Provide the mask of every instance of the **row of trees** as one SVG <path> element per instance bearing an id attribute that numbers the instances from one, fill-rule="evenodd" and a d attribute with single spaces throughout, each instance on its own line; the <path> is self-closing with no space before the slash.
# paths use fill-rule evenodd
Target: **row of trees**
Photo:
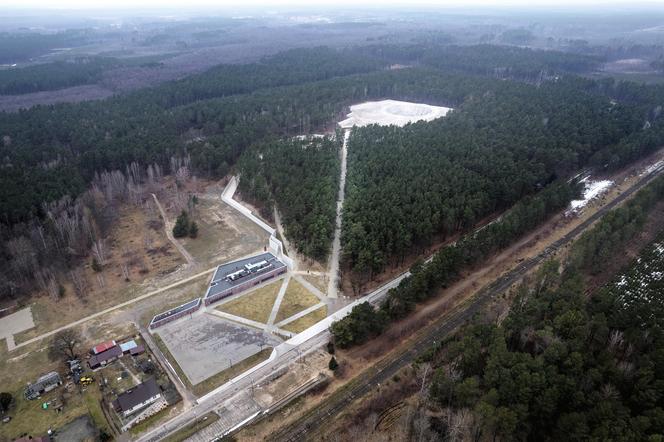
<path id="1" fill-rule="evenodd" d="M 553 51 L 541 51 L 515 46 L 498 46 L 485 44 L 469 46 L 462 46 L 420 43 L 416 45 L 374 45 L 361 49 L 369 55 L 395 63 L 424 65 L 455 72 L 521 80 L 536 81 L 561 73 L 586 73 L 597 67 L 601 59 L 597 57 Z"/>
<path id="2" fill-rule="evenodd" d="M 340 170 L 339 151 L 339 137 L 335 139 L 324 137 L 275 141 L 263 143 L 247 151 L 239 160 L 238 167 L 241 177 L 239 186 L 243 196 L 259 203 L 263 208 L 264 215 L 271 217 L 274 204 L 282 215 L 286 235 L 301 253 L 314 259 L 323 260 L 327 258 L 334 231 L 334 223 Z"/>
<path id="3" fill-rule="evenodd" d="M 529 197 L 518 203 L 498 220 L 463 238 L 454 244 L 445 247 L 435 254 L 431 262 L 427 263 L 418 262 L 411 269 L 411 275 L 403 279 L 397 287 L 389 291 L 384 302 L 375 310 L 368 302 L 355 307 L 347 317 L 332 324 L 331 330 L 337 345 L 344 348 L 363 343 L 383 331 L 390 322 L 404 317 L 414 309 L 417 303 L 421 302 L 434 295 L 441 289 L 456 281 L 461 271 L 483 260 L 546 220 L 552 214 L 567 206 L 569 202 L 578 192 L 578 186 L 564 182 L 556 182 L 535 196 Z"/>

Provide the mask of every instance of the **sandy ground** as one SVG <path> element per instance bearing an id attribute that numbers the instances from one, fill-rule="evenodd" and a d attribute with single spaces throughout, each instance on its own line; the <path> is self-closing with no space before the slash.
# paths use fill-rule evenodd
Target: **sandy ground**
<path id="1" fill-rule="evenodd" d="M 351 112 L 346 119 L 339 123 L 340 127 L 347 129 L 357 126 L 361 127 L 366 126 L 371 124 L 403 126 L 409 123 L 420 121 L 430 121 L 444 116 L 452 109 L 444 107 L 434 106 L 426 104 L 391 100 L 384 100 L 373 102 L 367 102 L 351 106 Z"/>
<path id="2" fill-rule="evenodd" d="M 194 315 L 190 320 L 178 321 L 159 328 L 157 332 L 192 383 L 197 384 L 236 363 L 258 352 L 265 347 L 275 346 L 281 343 L 277 338 L 266 332 L 242 325 L 208 314 Z"/>

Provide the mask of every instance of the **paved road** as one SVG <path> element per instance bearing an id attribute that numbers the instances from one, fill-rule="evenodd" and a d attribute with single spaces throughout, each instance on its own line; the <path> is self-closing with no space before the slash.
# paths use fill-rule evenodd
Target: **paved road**
<path id="1" fill-rule="evenodd" d="M 169 240 L 177 249 L 185 259 L 190 267 L 196 266 L 196 262 L 192 255 L 190 254 L 180 242 L 176 240 L 172 233 L 173 225 L 169 220 L 165 211 L 159 201 L 156 195 L 152 193 L 153 198 L 164 222 L 164 230 L 166 235 Z"/>
<path id="2" fill-rule="evenodd" d="M 587 229 L 596 221 L 643 187 L 664 171 L 664 166 L 645 176 L 630 188 L 600 209 L 564 236 L 553 243 L 537 256 L 525 261 L 497 280 L 482 289 L 467 303 L 454 310 L 420 332 L 408 349 L 387 357 L 360 375 L 344 389 L 331 397 L 297 421 L 274 434 L 270 440 L 279 441 L 299 441 L 316 439 L 318 428 L 324 428 L 326 422 L 346 408 L 350 404 L 376 388 L 410 363 L 434 344 L 449 335 L 460 326 L 468 321 L 495 297 L 503 293 L 556 251 L 568 244 Z"/>
<path id="3" fill-rule="evenodd" d="M 341 154 L 341 161 L 338 200 L 337 199 L 335 226 L 334 236 L 328 270 L 329 278 L 327 293 L 329 297 L 335 298 L 338 297 L 338 280 L 339 264 L 341 245 L 340 241 L 342 220 L 342 210 L 345 197 L 345 186 L 347 166 L 347 146 L 351 131 L 349 129 L 344 132 L 344 137 Z"/>

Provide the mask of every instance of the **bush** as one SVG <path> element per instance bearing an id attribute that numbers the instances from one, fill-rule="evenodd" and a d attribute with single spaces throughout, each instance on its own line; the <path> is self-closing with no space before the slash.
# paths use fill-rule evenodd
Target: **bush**
<path id="1" fill-rule="evenodd" d="M 328 366 L 329 369 L 334 372 L 335 371 L 339 368 L 339 365 L 335 357 L 333 356 L 330 360 Z"/>

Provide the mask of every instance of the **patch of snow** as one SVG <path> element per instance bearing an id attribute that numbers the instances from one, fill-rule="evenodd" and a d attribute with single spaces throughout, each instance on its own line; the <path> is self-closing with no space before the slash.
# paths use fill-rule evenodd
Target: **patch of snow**
<path id="1" fill-rule="evenodd" d="M 342 128 L 347 129 L 356 126 L 360 127 L 372 124 L 405 126 L 406 124 L 418 121 L 430 121 L 444 116 L 452 109 L 446 107 L 434 106 L 420 103 L 416 103 L 392 100 L 381 100 L 383 101 L 367 102 L 352 106 L 351 111 L 347 118 L 339 123 Z"/>
<path id="2" fill-rule="evenodd" d="M 661 160 L 645 168 L 640 174 L 640 176 L 648 175 L 649 174 L 655 171 L 661 167 L 664 166 L 664 160 Z"/>
<path id="3" fill-rule="evenodd" d="M 570 201 L 570 212 L 578 212 L 592 200 L 606 192 L 615 182 L 609 180 L 593 181 L 589 180 L 589 177 L 587 177 L 579 181 L 585 184 L 582 199 Z"/>

